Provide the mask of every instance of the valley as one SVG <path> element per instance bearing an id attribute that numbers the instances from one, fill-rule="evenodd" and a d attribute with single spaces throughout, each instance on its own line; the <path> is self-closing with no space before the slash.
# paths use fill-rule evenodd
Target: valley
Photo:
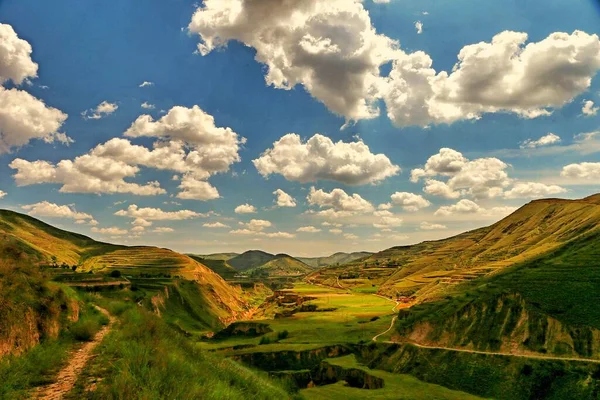
<path id="1" fill-rule="evenodd" d="M 600 313 L 597 302 L 600 285 L 600 196 L 577 200 L 535 200 L 494 225 L 440 241 L 390 249 L 377 253 L 340 254 L 312 260 L 256 251 L 239 254 L 185 255 L 161 248 L 115 246 L 55 228 L 20 213 L 0 211 L 2 285 L 16 285 L 12 291 L 3 290 L 4 311 L 0 339 L 0 397 L 29 397 L 50 398 L 69 365 L 69 355 L 86 345 L 90 353 L 70 375 L 64 398 L 224 398 L 241 398 L 242 393 L 253 393 L 254 398 L 348 398 L 421 399 L 424 392 L 438 399 L 495 398 L 499 399 L 562 398 L 595 399 L 600 390 Z M 39 321 L 24 326 L 17 315 Z M 48 293 L 38 299 L 35 291 Z M 15 375 L 16 368 L 28 377 Z M 34 278 L 38 289 L 31 287 Z"/>

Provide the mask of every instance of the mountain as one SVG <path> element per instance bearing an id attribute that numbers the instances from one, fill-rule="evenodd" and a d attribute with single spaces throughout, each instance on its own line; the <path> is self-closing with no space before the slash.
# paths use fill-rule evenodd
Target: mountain
<path id="1" fill-rule="evenodd" d="M 228 260 L 228 264 L 234 268 L 239 271 L 245 271 L 254 268 L 258 267 L 270 261 L 275 258 L 275 255 L 271 254 L 258 250 L 251 250 L 243 253 L 235 257 Z"/>
<path id="2" fill-rule="evenodd" d="M 299 260 L 286 254 L 279 254 L 274 256 L 274 258 L 267 262 L 257 267 L 247 270 L 248 274 L 261 273 L 270 276 L 284 276 L 303 275 L 312 272 L 313 268 Z"/>
<path id="3" fill-rule="evenodd" d="M 339 252 L 326 257 L 318 257 L 308 258 L 296 257 L 297 259 L 314 268 L 320 268 L 329 266 L 337 264 L 344 264 L 360 259 L 367 257 L 373 254 L 369 252 L 357 252 L 349 253 Z"/>
<path id="4" fill-rule="evenodd" d="M 127 276 L 137 277 L 146 276 L 179 276 L 196 283 L 195 297 L 202 299 L 202 307 L 211 319 L 225 321 L 244 311 L 246 306 L 240 298 L 239 289 L 230 286 L 217 274 L 201 263 L 185 255 L 163 248 L 138 246 L 131 247 L 98 242 L 86 236 L 59 229 L 26 215 L 6 210 L 0 210 L 0 258 L 26 260 L 35 264 L 50 264 L 54 256 L 58 264 L 79 265 L 79 271 L 108 271 L 117 269 Z"/>
<path id="5" fill-rule="evenodd" d="M 597 230 L 600 225 L 600 194 L 579 200 L 547 199 L 532 201 L 497 223 L 443 240 L 425 242 L 411 246 L 394 247 L 342 266 L 325 268 L 312 274 L 309 279 L 328 284 L 335 284 L 336 279 L 354 278 L 352 285 L 376 285 L 380 293 L 392 296 L 414 296 L 416 301 L 424 301 L 441 297 L 454 285 L 481 277 L 497 273 L 508 267 L 548 253 L 590 232 Z"/>
<path id="6" fill-rule="evenodd" d="M 239 256 L 239 253 L 213 253 L 215 254 L 201 255 L 196 255 L 194 256 L 199 257 L 205 260 L 219 260 L 226 261 L 238 256 Z"/>

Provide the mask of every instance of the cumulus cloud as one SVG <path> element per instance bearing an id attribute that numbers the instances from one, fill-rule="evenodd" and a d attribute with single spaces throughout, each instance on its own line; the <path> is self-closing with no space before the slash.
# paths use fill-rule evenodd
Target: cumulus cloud
<path id="1" fill-rule="evenodd" d="M 234 210 L 235 213 L 240 214 L 247 214 L 256 213 L 257 209 L 252 205 L 246 203 L 236 207 Z"/>
<path id="2" fill-rule="evenodd" d="M 321 229 L 317 228 L 313 226 L 305 226 L 297 229 L 297 232 L 316 233 L 321 232 Z"/>
<path id="3" fill-rule="evenodd" d="M 566 166 L 562 168 L 561 174 L 563 177 L 572 178 L 576 178 L 588 180 L 593 180 L 598 181 L 600 178 L 600 163 L 596 162 L 585 162 L 577 164 L 571 164 Z"/>
<path id="4" fill-rule="evenodd" d="M 402 206 L 404 210 L 412 212 L 417 211 L 420 209 L 425 208 L 432 204 L 422 196 L 416 194 L 405 192 L 397 192 L 390 196 L 393 204 L 397 205 Z"/>
<path id="5" fill-rule="evenodd" d="M 329 230 L 329 232 L 335 235 L 340 235 L 344 232 L 341 229 L 337 228 L 333 228 Z"/>
<path id="6" fill-rule="evenodd" d="M 553 133 L 548 133 L 547 135 L 543 136 L 539 140 L 528 139 L 521 143 L 520 148 L 524 149 L 529 148 L 531 149 L 539 147 L 553 145 L 561 142 L 561 138 L 557 135 Z"/>
<path id="7" fill-rule="evenodd" d="M 155 181 L 142 186 L 124 181 L 124 179 L 136 176 L 140 166 L 162 170 L 174 171 L 182 174 L 177 197 L 182 199 L 209 200 L 220 198 L 218 190 L 208 183 L 207 179 L 215 174 L 228 171 L 231 164 L 240 160 L 238 153 L 239 145 L 245 141 L 229 128 L 219 128 L 214 125 L 214 118 L 195 106 L 191 108 L 175 107 L 166 115 L 156 122 L 148 115 L 140 116 L 124 134 L 133 138 L 148 136 L 158 138 L 151 149 L 131 143 L 128 139 L 114 138 L 93 148 L 88 154 L 78 157 L 74 161 L 64 160 L 55 165 L 42 161 L 31 163 L 21 160 L 15 164 L 15 169 L 22 168 L 15 177 L 19 177 L 22 184 L 46 183 L 64 183 L 62 191 L 90 193 L 130 193 L 142 195 L 153 195 L 165 193 Z M 29 170 L 44 168 L 44 174 L 38 174 L 37 178 L 26 174 Z"/>
<path id="8" fill-rule="evenodd" d="M 7 194 L 7 193 L 1 190 L 0 191 L 0 199 L 4 198 Z"/>
<path id="9" fill-rule="evenodd" d="M 239 41 L 256 50 L 256 61 L 266 65 L 266 83 L 276 88 L 289 90 L 300 84 L 315 98 L 322 102 L 331 110 L 349 120 L 369 119 L 379 116 L 377 103 L 380 80 L 379 67 L 395 57 L 397 42 L 375 31 L 368 12 L 359 0 L 318 0 L 293 2 L 278 0 L 263 1 L 243 0 L 228 1 L 214 0 L 204 0 L 204 6 L 197 9 L 188 28 L 190 32 L 198 34 L 200 38 L 198 48 L 199 54 L 206 55 L 231 41 Z"/>
<path id="10" fill-rule="evenodd" d="M 138 86 L 141 87 L 145 87 L 152 86 L 155 84 L 152 82 L 148 81 L 144 81 Z"/>
<path id="11" fill-rule="evenodd" d="M 523 198 L 540 198 L 552 195 L 566 192 L 567 190 L 557 185 L 547 185 L 542 183 L 530 182 L 520 182 L 515 184 L 512 188 L 504 193 L 504 197 L 508 199 Z"/>
<path id="12" fill-rule="evenodd" d="M 514 212 L 516 208 L 507 206 L 495 207 L 487 209 L 480 206 L 476 203 L 467 199 L 463 199 L 453 205 L 440 207 L 433 215 L 444 217 L 455 215 L 467 215 L 478 214 L 489 217 L 502 217 Z"/>
<path id="13" fill-rule="evenodd" d="M 40 160 L 32 162 L 17 158 L 9 164 L 10 168 L 17 170 L 14 176 L 15 181 L 18 186 L 24 186 L 47 183 L 61 184 L 60 192 L 67 193 L 128 193 L 145 196 L 162 194 L 166 191 L 161 188 L 158 182 L 149 182 L 143 185 L 127 182 L 123 179 L 134 177 L 139 173 L 139 168 L 111 159 L 87 155 L 77 157 L 74 161 L 68 160 L 63 160 L 56 164 Z"/>
<path id="14" fill-rule="evenodd" d="M 355 240 L 359 238 L 357 235 L 349 233 L 346 233 L 343 235 L 345 239 L 350 240 Z"/>
<path id="15" fill-rule="evenodd" d="M 459 152 L 448 148 L 441 148 L 439 153 L 430 157 L 423 168 L 413 169 L 411 173 L 411 182 L 417 182 L 423 177 L 448 177 L 446 182 L 433 179 L 426 179 L 424 191 L 429 194 L 452 199 L 467 195 L 477 198 L 490 198 L 500 196 L 511 181 L 505 171 L 509 165 L 496 158 L 484 158 L 469 160 Z"/>
<path id="16" fill-rule="evenodd" d="M 27 41 L 20 39 L 14 30 L 11 25 L 0 23 L 0 85 L 11 79 L 17 85 L 22 84 L 26 79 L 37 77 L 38 65 L 31 59 L 32 47 Z"/>
<path id="17" fill-rule="evenodd" d="M 230 231 L 230 234 L 238 235 L 251 236 L 274 238 L 292 238 L 296 236 L 290 233 L 284 232 L 265 232 L 265 229 L 272 227 L 272 223 L 270 221 L 253 219 L 247 223 L 239 223 L 244 228 Z"/>
<path id="18" fill-rule="evenodd" d="M 151 232 L 158 233 L 171 233 L 175 231 L 173 228 L 165 227 L 158 227 L 152 230 L 154 231 Z"/>
<path id="19" fill-rule="evenodd" d="M 134 204 L 132 204 L 126 209 L 120 210 L 114 213 L 114 215 L 149 221 L 179 220 L 184 220 L 206 216 L 205 214 L 201 214 L 190 210 L 166 211 L 156 208 L 141 208 Z"/>
<path id="20" fill-rule="evenodd" d="M 221 228 L 230 228 L 230 226 L 222 223 L 220 222 L 215 222 L 211 223 L 207 223 L 203 224 L 203 227 L 214 229 Z"/>
<path id="21" fill-rule="evenodd" d="M 289 133 L 273 144 L 273 148 L 267 150 L 257 159 L 252 161 L 261 175 L 267 177 L 272 174 L 280 174 L 290 181 L 305 183 L 320 180 L 329 180 L 341 182 L 350 185 L 359 185 L 379 182 L 400 172 L 400 168 L 393 164 L 384 154 L 373 154 L 365 143 L 361 141 L 349 143 L 340 142 L 335 143 L 329 138 L 317 133 L 304 144 L 299 135 Z"/>
<path id="22" fill-rule="evenodd" d="M 272 193 L 277 197 L 275 201 L 278 207 L 296 207 L 296 204 L 295 199 L 281 189 L 278 189 Z"/>
<path id="23" fill-rule="evenodd" d="M 128 231 L 117 227 L 102 228 L 92 227 L 91 230 L 92 232 L 101 234 L 105 235 L 116 236 L 121 236 L 125 235 L 129 233 Z"/>
<path id="24" fill-rule="evenodd" d="M 588 101 L 584 101 L 582 109 L 582 114 L 587 117 L 589 117 L 597 115 L 597 114 L 600 109 L 600 107 L 594 107 L 594 102 L 591 100 L 586 100 Z"/>
<path id="25" fill-rule="evenodd" d="M 143 102 L 141 105 L 141 108 L 151 110 L 156 108 L 155 105 L 151 104 L 147 102 Z"/>
<path id="26" fill-rule="evenodd" d="M 423 51 L 403 55 L 394 61 L 388 80 L 387 92 L 383 94 L 389 117 L 396 126 L 440 124 L 480 118 L 482 114 L 502 112 L 515 113 L 525 118 L 533 118 L 551 114 L 555 108 L 561 107 L 589 88 L 593 77 L 600 68 L 600 40 L 597 35 L 590 35 L 581 31 L 575 31 L 571 34 L 559 32 L 553 33 L 543 40 L 525 45 L 528 37 L 526 33 L 505 31 L 494 36 L 491 42 L 482 42 L 466 46 L 458 53 L 458 62 L 449 75 L 446 71 L 438 73 L 432 68 L 433 60 Z"/>
<path id="27" fill-rule="evenodd" d="M 16 89 L 6 89 L 0 86 L 0 154 L 9 152 L 13 148 L 21 147 L 33 139 L 41 139 L 47 142 L 59 141 L 67 144 L 73 141 L 63 133 L 58 132 L 68 115 L 55 108 L 49 107 L 42 101 L 24 91 Z"/>
<path id="28" fill-rule="evenodd" d="M 89 109 L 82 112 L 81 115 L 83 119 L 100 119 L 104 117 L 108 116 L 114 113 L 118 109 L 118 105 L 115 103 L 111 103 L 106 101 L 102 101 L 96 108 Z"/>
<path id="29" fill-rule="evenodd" d="M 348 195 L 343 189 L 334 189 L 328 193 L 321 189 L 317 190 L 312 186 L 307 199 L 310 205 L 315 205 L 321 208 L 331 209 L 335 211 L 355 213 L 361 213 L 373 211 L 374 209 L 373 205 L 368 201 L 364 199 L 358 194 Z"/>
<path id="30" fill-rule="evenodd" d="M 29 215 L 33 216 L 44 217 L 61 218 L 77 220 L 80 223 L 95 221 L 92 215 L 82 212 L 78 212 L 70 205 L 59 205 L 45 201 L 44 201 L 33 204 L 20 206 L 22 209 L 27 210 Z"/>
<path id="31" fill-rule="evenodd" d="M 423 230 L 443 230 L 448 228 L 445 225 L 441 224 L 425 222 L 422 222 L 420 225 L 420 229 Z"/>

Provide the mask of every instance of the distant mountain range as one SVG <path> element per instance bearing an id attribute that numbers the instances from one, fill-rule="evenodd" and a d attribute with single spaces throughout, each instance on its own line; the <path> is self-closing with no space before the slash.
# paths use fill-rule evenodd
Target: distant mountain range
<path id="1" fill-rule="evenodd" d="M 249 274 L 256 273 L 260 273 L 272 276 L 283 276 L 302 275 L 312 272 L 316 269 L 332 265 L 347 263 L 359 259 L 372 255 L 372 253 L 365 252 L 347 253 L 339 252 L 327 257 L 305 258 L 299 257 L 295 257 L 285 254 L 272 254 L 258 250 L 250 250 L 241 254 L 233 253 L 220 253 L 205 255 L 191 255 L 189 256 L 204 264 L 228 280 L 239 273 Z"/>

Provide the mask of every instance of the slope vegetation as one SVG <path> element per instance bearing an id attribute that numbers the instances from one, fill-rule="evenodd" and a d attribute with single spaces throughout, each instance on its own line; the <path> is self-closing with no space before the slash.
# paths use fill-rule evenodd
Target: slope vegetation
<path id="1" fill-rule="evenodd" d="M 264 264 L 246 271 L 251 274 L 264 274 L 270 276 L 288 276 L 303 275 L 314 271 L 311 267 L 299 260 L 285 254 L 278 254 L 272 259 Z"/>
<path id="2" fill-rule="evenodd" d="M 332 284 L 338 278 L 343 282 L 345 278 L 361 278 L 378 285 L 379 292 L 391 296 L 413 296 L 417 302 L 441 297 L 455 285 L 498 272 L 506 268 L 548 253 L 600 227 L 600 194 L 579 200 L 548 199 L 532 201 L 504 219 L 492 225 L 443 240 L 426 242 L 412 246 L 395 247 L 373 255 L 365 259 L 338 267 L 330 267 L 314 273 L 310 278 L 319 282 Z"/>
<path id="3" fill-rule="evenodd" d="M 271 254 L 262 251 L 256 250 L 251 250 L 243 253 L 242 254 L 228 260 L 228 264 L 234 268 L 239 271 L 245 271 L 254 268 L 258 267 L 270 261 L 276 257 Z"/>
<path id="4" fill-rule="evenodd" d="M 306 258 L 297 257 L 297 259 L 314 268 L 321 268 L 337 264 L 345 264 L 357 260 L 365 258 L 373 254 L 369 252 L 357 252 L 349 253 L 339 252 L 326 257 L 322 257 Z"/>
<path id="5" fill-rule="evenodd" d="M 39 264 L 50 264 L 54 256 L 59 264 L 79 265 L 82 270 L 100 271 L 117 269 L 127 276 L 135 278 L 141 276 L 151 277 L 155 276 L 178 277 L 193 281 L 199 286 L 206 312 L 223 321 L 229 320 L 245 311 L 246 305 L 240 298 L 239 289 L 230 286 L 217 274 L 201 263 L 187 256 L 167 249 L 152 247 L 131 247 L 115 245 L 99 242 L 85 236 L 57 229 L 34 218 L 10 211 L 0 210 L 0 255 L 14 259 L 17 250 L 20 258 L 26 257 L 32 262 Z"/>

